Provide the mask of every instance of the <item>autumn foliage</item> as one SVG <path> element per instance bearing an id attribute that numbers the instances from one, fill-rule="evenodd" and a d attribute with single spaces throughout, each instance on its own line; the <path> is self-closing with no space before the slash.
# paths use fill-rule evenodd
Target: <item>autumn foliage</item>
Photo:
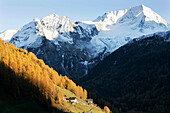
<path id="1" fill-rule="evenodd" d="M 59 91 L 56 86 L 66 89 L 74 93 L 76 96 L 81 98 L 85 100 L 87 97 L 87 91 L 80 86 L 78 86 L 71 80 L 68 77 L 60 75 L 54 70 L 44 63 L 43 60 L 39 59 L 31 52 L 27 52 L 26 50 L 17 48 L 13 45 L 9 43 L 5 43 L 4 41 L 0 40 L 0 76 L 4 81 L 4 85 L 9 92 L 15 97 L 22 95 L 28 95 L 42 103 L 46 105 L 46 106 L 50 106 L 51 102 L 62 103 L 62 100 L 63 96 Z"/>
<path id="2" fill-rule="evenodd" d="M 104 112 L 106 113 L 110 113 L 111 112 L 109 108 L 106 106 L 104 108 Z"/>

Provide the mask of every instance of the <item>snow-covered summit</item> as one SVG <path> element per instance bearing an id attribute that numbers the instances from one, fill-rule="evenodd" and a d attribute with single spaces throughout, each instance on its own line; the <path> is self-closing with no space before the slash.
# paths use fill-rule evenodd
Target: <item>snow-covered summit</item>
<path id="1" fill-rule="evenodd" d="M 126 10 L 114 11 L 108 12 L 103 15 L 98 17 L 95 21 L 94 19 L 94 22 L 102 22 L 107 24 L 108 25 L 116 24 L 118 20 L 119 19 L 126 13 L 128 9 L 124 9 Z"/>
<path id="2" fill-rule="evenodd" d="M 16 30 L 5 30 L 4 32 L 0 33 L 0 38 L 6 42 L 9 42 L 14 34 L 18 31 Z"/>
<path id="3" fill-rule="evenodd" d="M 76 25 L 70 21 L 70 20 L 67 16 L 63 16 L 61 17 L 56 14 L 52 14 L 50 15 L 45 17 L 40 20 L 40 23 L 38 27 L 42 29 L 41 30 L 44 34 L 44 35 L 47 39 L 52 40 L 58 37 L 59 35 L 60 34 L 72 32 L 74 31 L 74 28 Z"/>
<path id="4" fill-rule="evenodd" d="M 167 27 L 168 27 L 168 23 L 159 15 L 156 13 L 151 9 L 143 5 L 137 7 L 142 7 L 143 11 L 143 15 L 146 16 L 145 21 L 155 21 L 157 23 L 163 24 Z"/>
<path id="5" fill-rule="evenodd" d="M 65 16 L 61 17 L 55 14 L 51 14 L 51 15 L 45 17 L 40 20 L 41 19 L 36 18 L 32 19 L 34 20 L 24 26 L 14 35 L 12 41 L 11 39 L 11 43 L 14 43 L 14 38 L 16 38 L 15 43 L 17 47 L 30 46 L 34 45 L 35 46 L 37 47 L 37 43 L 34 42 L 38 40 L 39 40 L 38 45 L 39 45 L 41 41 L 40 40 L 42 39 L 37 39 L 43 36 L 47 38 L 45 39 L 51 40 L 55 40 L 57 38 L 58 38 L 57 40 L 63 40 L 72 42 L 72 40 L 66 35 L 69 35 L 69 33 L 74 31 L 74 26 L 75 28 L 76 24 L 72 23 L 67 16 Z M 63 33 L 64 37 L 60 35 L 62 35 Z"/>
<path id="6" fill-rule="evenodd" d="M 75 24 L 71 22 L 69 18 L 67 16 L 63 16 L 61 17 L 55 14 L 53 14 L 48 16 L 47 16 L 42 19 L 41 18 L 41 23 L 46 29 L 51 30 L 58 30 L 60 34 L 61 33 L 68 32 L 73 32 L 74 30 L 74 28 L 72 28 L 76 25 Z"/>
<path id="7" fill-rule="evenodd" d="M 104 14 L 103 16 L 99 16 L 97 19 L 90 23 L 94 23 L 99 30 L 100 28 L 100 32 L 97 35 L 92 38 L 91 42 L 96 49 L 101 52 L 101 51 L 105 50 L 105 53 L 111 53 L 117 49 L 131 40 L 137 37 L 144 35 L 151 34 L 157 32 L 163 32 L 168 30 L 168 23 L 159 15 L 153 11 L 149 8 L 143 5 L 139 5 L 141 6 L 138 6 L 130 8 L 124 10 L 116 11 L 109 12 Z"/>
<path id="8" fill-rule="evenodd" d="M 148 27 L 153 28 L 155 28 L 155 26 L 158 26 L 154 24 L 159 24 L 161 26 L 168 27 L 168 23 L 159 15 L 156 13 L 151 9 L 143 5 L 139 5 L 139 6 L 129 8 L 124 10 L 114 11 L 108 12 L 103 15 L 98 17 L 94 22 L 97 22 L 101 24 L 105 24 L 102 26 L 104 26 L 103 28 L 108 25 L 118 24 L 122 24 L 127 23 L 132 25 L 133 24 L 137 26 L 133 26 L 136 28 L 137 27 L 143 28 L 141 27 L 150 28 Z M 155 25 L 152 25 L 153 24 Z"/>

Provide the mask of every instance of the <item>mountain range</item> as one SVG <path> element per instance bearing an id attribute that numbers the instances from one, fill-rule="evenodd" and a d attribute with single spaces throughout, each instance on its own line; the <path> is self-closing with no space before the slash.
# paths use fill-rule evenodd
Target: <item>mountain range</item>
<path id="1" fill-rule="evenodd" d="M 105 109 L 105 110 L 111 108 L 112 112 L 117 113 L 168 113 L 170 110 L 170 91 L 170 75 L 169 71 L 170 64 L 169 60 L 170 54 L 170 33 L 169 24 L 159 15 L 149 8 L 143 5 L 138 6 L 132 7 L 123 10 L 107 12 L 91 21 L 77 21 L 73 22 L 66 16 L 60 16 L 56 14 L 52 14 L 41 19 L 35 18 L 31 21 L 23 26 L 20 30 L 7 30 L 1 33 L 0 34 L 0 38 L 5 41 L 0 41 L 1 56 L 0 75 L 4 75 L 0 78 L 1 89 L 5 89 L 8 91 L 3 94 L 8 93 L 13 95 L 14 97 L 28 95 L 42 104 L 51 109 L 52 106 L 61 112 L 82 112 L 86 111 L 105 112 L 99 108 L 92 110 L 89 105 L 85 106 L 85 98 L 92 98 L 97 105 Z M 62 103 L 63 97 L 78 97 L 80 104 L 71 105 L 71 103 Z M 78 85 L 82 85 L 87 91 L 81 87 Z M 3 100 L 3 105 L 7 101 Z M 24 79 L 28 77 L 28 81 Z M 81 103 L 83 106 L 79 107 Z M 78 84 L 74 83 L 75 80 Z M 85 108 L 88 106 L 88 110 Z"/>
<path id="2" fill-rule="evenodd" d="M 89 70 L 95 66 L 107 56 L 119 48 L 135 38 L 145 35 L 151 34 L 156 32 L 167 31 L 168 29 L 168 23 L 159 15 L 149 8 L 143 5 L 133 7 L 123 10 L 107 12 L 93 21 L 81 21 L 71 22 L 69 18 L 66 16 L 61 17 L 55 14 L 50 15 L 45 17 L 41 19 L 36 18 L 29 23 L 25 25 L 12 36 L 10 43 L 14 44 L 16 47 L 23 48 L 36 54 L 37 57 L 44 60 L 45 63 L 59 72 L 71 78 L 77 79 L 87 74 Z M 3 36 L 2 39 L 6 40 Z"/>

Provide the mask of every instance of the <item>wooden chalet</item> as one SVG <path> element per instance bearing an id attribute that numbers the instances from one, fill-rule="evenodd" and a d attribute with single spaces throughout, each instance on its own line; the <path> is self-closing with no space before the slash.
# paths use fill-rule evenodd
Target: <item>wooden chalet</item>
<path id="1" fill-rule="evenodd" d="M 92 105 L 93 103 L 93 99 L 86 99 L 86 102 L 89 104 L 87 105 Z"/>

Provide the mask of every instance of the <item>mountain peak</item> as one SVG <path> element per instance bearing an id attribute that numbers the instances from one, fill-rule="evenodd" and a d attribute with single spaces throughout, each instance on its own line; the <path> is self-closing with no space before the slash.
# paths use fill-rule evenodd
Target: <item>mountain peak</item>
<path id="1" fill-rule="evenodd" d="M 52 14 L 50 15 L 45 17 L 41 19 L 41 22 L 44 26 L 45 27 L 48 29 L 53 29 L 54 30 L 58 28 L 62 28 L 60 30 L 60 32 L 66 32 L 73 31 L 73 24 L 67 16 L 61 16 L 61 17 L 56 14 Z"/>
<path id="2" fill-rule="evenodd" d="M 60 16 L 56 14 L 52 14 L 50 15 L 49 15 L 41 19 L 43 21 L 44 20 L 48 20 L 50 19 L 53 20 L 51 19 L 56 20 L 64 19 L 68 20 L 70 19 L 66 16 Z"/>
<path id="3" fill-rule="evenodd" d="M 58 17 L 58 15 L 54 13 L 48 16 Z"/>
<path id="4" fill-rule="evenodd" d="M 128 9 L 123 10 L 115 11 L 108 12 L 103 15 L 98 17 L 94 22 L 102 22 L 108 25 L 110 25 L 120 23 L 126 23 L 128 22 L 133 23 L 138 21 L 139 23 L 137 24 L 140 24 L 140 21 L 153 23 L 154 22 L 158 24 L 162 24 L 167 27 L 168 27 L 168 23 L 159 15 L 153 11 L 153 10 L 142 4 L 142 5 L 137 6 L 128 8 Z"/>
<path id="5" fill-rule="evenodd" d="M 152 10 L 152 9 L 148 7 L 143 4 L 138 6 L 139 8 L 140 6 L 143 10 L 147 11 L 145 10 Z"/>
<path id="6" fill-rule="evenodd" d="M 60 18 L 60 16 L 56 14 L 53 14 L 46 16 L 40 20 L 49 19 L 49 18 L 52 19 Z"/>
<path id="7" fill-rule="evenodd" d="M 143 4 L 142 4 L 134 7 L 131 8 L 141 8 L 143 11 L 146 7 L 147 8 L 151 9 Z"/>
<path id="8" fill-rule="evenodd" d="M 167 27 L 168 27 L 168 23 L 159 15 L 156 13 L 150 8 L 142 4 L 143 5 L 141 5 L 134 7 L 128 9 L 126 17 L 127 16 L 131 15 L 133 18 L 141 17 L 139 18 L 138 19 L 142 21 L 142 20 L 146 22 L 154 22 L 158 24 L 162 24 L 166 26 Z"/>

